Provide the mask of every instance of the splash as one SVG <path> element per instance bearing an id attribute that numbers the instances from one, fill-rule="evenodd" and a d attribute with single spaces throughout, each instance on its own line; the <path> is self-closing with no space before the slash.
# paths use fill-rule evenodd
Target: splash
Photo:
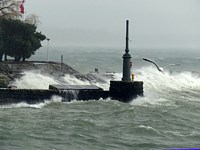
<path id="1" fill-rule="evenodd" d="M 95 85 L 105 90 L 107 90 L 109 89 L 109 85 L 110 79 L 103 77 L 102 77 L 105 82 L 88 81 L 79 79 L 71 75 L 67 74 L 65 76 L 61 77 L 55 77 L 44 74 L 37 70 L 31 70 L 33 71 L 28 71 L 24 72 L 22 77 L 18 79 L 15 80 L 11 85 L 18 88 L 19 89 L 48 89 L 50 84 L 59 84 L 76 85 Z"/>
<path id="2" fill-rule="evenodd" d="M 140 105 L 147 104 L 153 104 L 151 105 L 159 104 L 159 105 L 164 103 L 167 105 L 173 105 L 174 103 L 173 99 L 198 100 L 199 100 L 200 84 L 200 77 L 196 74 L 190 72 L 186 72 L 174 73 L 172 74 L 166 71 L 167 72 L 162 73 L 158 71 L 153 67 L 145 67 L 134 71 L 135 76 L 135 80 L 144 82 L 144 97 L 140 97 L 133 101 L 132 100 L 132 104 Z M 80 85 L 95 85 L 104 89 L 104 90 L 108 90 L 110 85 L 110 79 L 102 76 L 105 82 L 101 83 L 102 82 L 84 81 L 75 77 L 71 75 L 67 75 L 67 74 L 59 79 L 51 76 L 44 75 L 39 72 L 31 71 L 26 71 L 21 78 L 17 80 L 12 84 L 18 88 L 31 89 L 48 89 L 50 84 L 57 84 Z M 122 73 L 113 73 L 113 77 L 112 80 L 121 80 Z"/>
<path id="3" fill-rule="evenodd" d="M 136 80 L 141 80 L 145 82 L 144 86 L 146 90 L 150 90 L 159 91 L 163 92 L 163 90 L 177 91 L 194 90 L 200 90 L 200 79 L 197 75 L 190 72 L 183 72 L 179 73 L 171 74 L 168 72 L 166 72 L 162 73 L 158 71 L 151 67 L 147 67 L 136 71 Z"/>
<path id="4" fill-rule="evenodd" d="M 92 81 L 94 80 L 89 81 L 85 81 L 84 79 L 84 81 L 80 79 L 78 79 L 75 77 L 71 75 L 66 74 L 63 78 L 64 83 L 70 85 L 94 85 L 99 87 L 105 90 L 109 90 L 110 78 L 108 78 L 104 76 L 100 75 L 102 74 L 97 74 L 97 78 L 99 78 L 103 81 L 105 82 L 97 82 L 96 80 Z M 114 74 L 113 72 L 113 76 L 117 76 L 119 74 Z"/>
<path id="5" fill-rule="evenodd" d="M 75 77 L 71 75 L 67 74 L 63 77 L 63 79 L 64 83 L 70 85 L 87 85 L 91 83 L 88 81 L 84 81 L 80 79 L 78 79 Z"/>
<path id="6" fill-rule="evenodd" d="M 135 75 L 135 80 L 138 81 L 144 81 L 144 86 L 145 90 L 149 91 L 162 92 L 167 90 L 168 91 L 175 91 L 194 90 L 200 90 L 200 80 L 199 76 L 190 72 L 184 72 L 172 74 L 168 73 L 170 72 L 165 72 L 164 74 L 156 70 L 155 68 L 151 67 L 145 67 L 134 71 Z M 109 88 L 109 84 L 111 79 L 105 77 L 103 78 L 105 82 L 103 83 L 100 82 L 84 81 L 75 77 L 71 75 L 66 74 L 64 77 L 60 77 L 60 79 L 56 79 L 55 77 L 51 76 L 45 75 L 37 71 L 28 71 L 23 73 L 23 75 L 20 79 L 16 79 L 14 83 L 11 83 L 21 89 L 23 88 L 26 89 L 48 89 L 50 83 L 51 84 L 60 84 L 59 81 L 62 84 L 75 85 L 96 85 L 102 87 L 103 89 L 107 89 Z M 122 74 L 123 73 L 113 73 L 113 77 L 112 80 L 121 80 Z"/>
<path id="7" fill-rule="evenodd" d="M 198 94 L 200 91 L 200 79 L 198 75 L 190 72 L 186 72 L 174 73 L 172 74 L 166 71 L 162 73 L 156 70 L 155 68 L 151 67 L 145 67 L 135 71 L 135 80 L 139 80 L 144 82 L 144 92 L 145 96 L 144 97 L 140 97 L 132 102 L 132 104 L 137 104 L 142 105 L 146 104 L 146 103 L 155 105 L 156 104 L 160 104 L 164 103 L 168 105 L 173 104 L 173 100 L 175 99 L 196 100 L 198 99 Z"/>
<path id="8" fill-rule="evenodd" d="M 62 98 L 58 96 L 52 96 L 50 100 L 45 100 L 44 103 L 30 104 L 23 102 L 15 104 L 4 105 L 0 105 L 0 108 L 10 109 L 13 108 L 32 108 L 39 109 L 43 108 L 48 105 L 56 103 L 60 103 L 62 102 Z"/>
<path id="9" fill-rule="evenodd" d="M 49 85 L 52 84 L 57 84 L 57 83 L 52 77 L 45 75 L 42 74 L 38 71 L 28 71 L 24 72 L 22 77 L 18 79 L 17 79 L 11 84 L 14 86 L 18 88 L 19 89 L 48 89 Z"/>

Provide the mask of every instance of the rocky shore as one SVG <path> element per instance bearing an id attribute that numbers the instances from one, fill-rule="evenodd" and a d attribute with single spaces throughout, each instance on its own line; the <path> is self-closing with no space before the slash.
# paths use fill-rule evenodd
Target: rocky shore
<path id="1" fill-rule="evenodd" d="M 52 76 L 58 79 L 60 76 L 64 76 L 66 74 L 72 75 L 77 78 L 83 80 L 91 81 L 94 80 L 99 80 L 94 76 L 90 74 L 84 75 L 80 73 L 68 65 L 63 63 L 54 62 L 36 61 L 28 61 L 22 62 L 10 61 L 6 61 L 4 62 L 0 62 L 0 88 L 12 88 L 10 87 L 9 86 L 9 82 L 10 83 L 16 79 L 21 77 L 23 74 L 23 72 L 33 70 L 38 70 L 43 74 Z"/>

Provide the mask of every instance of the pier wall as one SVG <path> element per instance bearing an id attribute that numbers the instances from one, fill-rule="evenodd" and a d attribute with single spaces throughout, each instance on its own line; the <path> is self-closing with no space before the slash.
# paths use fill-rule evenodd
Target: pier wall
<path id="1" fill-rule="evenodd" d="M 45 90 L 33 89 L 17 89 L 1 88 L 0 91 L 0 105 L 5 104 L 7 104 L 25 102 L 29 104 L 33 104 L 43 102 L 46 100 L 50 100 L 53 95 L 62 97 L 62 101 L 65 102 L 69 102 L 73 100 L 84 100 L 82 101 L 91 100 L 98 100 L 101 98 L 105 99 L 110 97 L 110 98 L 114 100 L 118 100 L 122 102 L 128 102 L 139 96 L 143 96 L 143 82 L 141 81 L 128 82 L 118 81 L 111 81 L 110 84 L 110 89 L 109 91 L 105 91 L 102 89 L 96 86 L 90 85 L 51 85 L 50 84 L 49 89 Z"/>
<path id="2" fill-rule="evenodd" d="M 141 81 L 123 82 L 125 81 L 110 81 L 110 87 L 109 92 L 110 90 L 110 95 L 111 99 L 115 99 L 123 102 L 128 102 L 139 96 L 143 96 L 143 82 Z"/>
<path id="3" fill-rule="evenodd" d="M 44 102 L 44 100 L 52 99 L 50 98 L 54 95 L 59 95 L 59 92 L 54 90 L 46 90 L 28 89 L 15 89 L 3 88 L 5 89 L 0 89 L 0 104 L 7 104 L 16 103 L 25 102 L 29 104 L 33 104 L 41 102 Z"/>
<path id="4" fill-rule="evenodd" d="M 58 96 L 62 97 L 62 101 L 65 102 L 69 102 L 73 100 L 84 100 L 82 101 L 91 100 L 98 100 L 101 98 L 103 98 L 104 99 L 109 97 L 109 91 L 95 90 L 72 90 L 74 89 L 66 90 L 50 90 L 52 89 L 46 90 L 28 89 L 10 89 L 6 88 L 4 89 L 0 89 L 0 105 L 5 105 L 15 103 L 19 103 L 24 102 L 30 104 L 34 104 L 43 102 L 46 100 L 51 100 L 52 96 Z"/>

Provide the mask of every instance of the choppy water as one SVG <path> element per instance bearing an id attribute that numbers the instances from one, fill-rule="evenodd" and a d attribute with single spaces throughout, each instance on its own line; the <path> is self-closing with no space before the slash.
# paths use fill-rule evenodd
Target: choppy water
<path id="1" fill-rule="evenodd" d="M 198 53 L 194 55 L 169 55 L 161 53 L 148 54 L 137 51 L 137 55 L 133 56 L 135 67 L 133 71 L 135 74 L 136 80 L 140 80 L 144 81 L 144 97 L 140 97 L 129 103 L 123 103 L 107 99 L 96 101 L 91 100 L 86 102 L 80 101 L 75 101 L 68 103 L 61 103 L 61 97 L 53 97 L 51 101 L 34 105 L 30 105 L 23 103 L 4 106 L 0 106 L 0 149 L 5 150 L 24 150 L 29 149 L 36 150 L 40 149 L 45 150 L 61 150 L 70 149 L 77 150 L 81 149 L 86 150 L 90 149 L 101 150 L 107 149 L 112 150 L 116 149 L 157 150 L 175 147 L 200 147 L 200 81 L 199 70 L 200 62 Z M 115 80 L 121 80 L 121 75 L 120 71 L 121 57 L 120 53 L 102 52 L 90 52 L 94 58 L 92 63 L 85 54 L 80 57 L 76 53 L 68 52 L 65 58 L 66 63 L 75 57 L 80 58 L 73 66 L 77 69 L 81 64 L 86 65 L 85 70 L 91 70 L 96 66 L 103 68 L 104 65 L 101 66 L 101 59 L 105 60 L 102 64 L 107 63 L 112 65 L 105 65 L 104 72 L 108 69 L 117 70 L 115 74 Z M 56 80 L 51 77 L 30 71 L 25 73 L 25 76 L 14 83 L 20 88 L 40 88 L 45 89 L 50 84 L 56 83 Z M 153 65 L 142 61 L 140 57 L 147 57 L 156 60 L 162 65 L 173 63 L 181 63 L 181 66 L 172 67 L 163 74 L 157 71 Z M 67 75 L 62 79 L 69 84 L 91 84 L 78 80 L 73 77 Z M 105 89 L 109 89 L 109 79 L 106 84 L 95 83 L 99 86 Z M 109 55 L 112 59 L 107 59 Z M 99 59 L 99 56 L 105 57 Z"/>

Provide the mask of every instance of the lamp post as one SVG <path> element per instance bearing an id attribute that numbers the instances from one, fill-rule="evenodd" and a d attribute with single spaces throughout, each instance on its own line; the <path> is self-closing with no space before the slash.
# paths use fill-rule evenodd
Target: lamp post
<path id="1" fill-rule="evenodd" d="M 63 64 L 63 55 L 61 55 L 61 70 L 62 72 Z"/>
<path id="2" fill-rule="evenodd" d="M 123 76 L 121 81 L 110 81 L 110 85 L 109 92 L 111 99 L 115 99 L 124 102 L 129 102 L 133 100 L 133 99 L 138 97 L 139 96 L 143 96 L 143 81 L 131 81 L 131 64 L 132 66 L 131 60 L 131 56 L 129 53 L 129 49 L 128 45 L 129 39 L 128 32 L 129 34 L 129 22 L 130 21 L 126 20 L 126 44 L 125 53 L 122 58 L 123 58 Z"/>
<path id="3" fill-rule="evenodd" d="M 123 58 L 123 74 L 122 81 L 128 82 L 131 81 L 131 77 L 130 79 L 131 73 L 130 68 L 131 60 L 130 62 L 131 56 L 129 53 L 129 20 L 126 20 L 126 44 L 125 53 L 122 58 Z"/>
<path id="4" fill-rule="evenodd" d="M 48 50 L 49 52 L 49 43 L 50 39 L 49 38 L 45 39 L 47 40 L 47 63 L 49 60 L 48 56 L 49 58 L 48 54 L 49 56 L 49 54 Z"/>

